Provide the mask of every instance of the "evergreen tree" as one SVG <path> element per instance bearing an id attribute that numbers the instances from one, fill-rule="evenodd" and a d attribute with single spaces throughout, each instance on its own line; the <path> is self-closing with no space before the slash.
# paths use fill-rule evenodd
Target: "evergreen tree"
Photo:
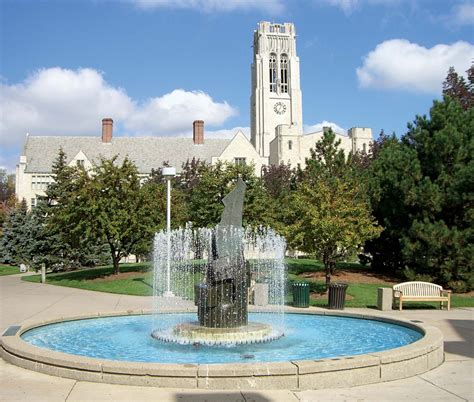
<path id="1" fill-rule="evenodd" d="M 456 290 L 468 290 L 474 287 L 472 260 L 474 252 L 474 108 L 465 109 L 456 99 L 447 96 L 442 102 L 436 101 L 430 111 L 430 117 L 418 116 L 401 141 L 392 140 L 382 148 L 379 157 L 370 165 L 370 192 L 375 216 L 385 229 L 380 238 L 367 243 L 366 250 L 373 255 L 373 266 L 377 268 L 388 268 L 395 272 L 406 275 L 409 279 L 423 279 L 433 281 Z"/>
<path id="2" fill-rule="evenodd" d="M 466 82 L 465 77 L 461 76 L 455 71 L 454 67 L 450 67 L 448 71 L 448 75 L 443 83 L 443 95 L 448 96 L 456 100 L 460 103 L 464 110 L 474 107 L 474 64 L 466 71 L 468 78 L 468 82 Z"/>
<path id="3" fill-rule="evenodd" d="M 0 241 L 0 246 L 2 262 L 12 264 L 29 263 L 29 253 L 28 255 L 30 237 L 27 231 L 29 218 L 27 205 L 25 200 L 22 200 L 17 207 L 10 210 L 6 218 L 3 231 L 3 235 Z"/>
<path id="4" fill-rule="evenodd" d="M 45 234 L 51 241 L 49 260 L 68 269 L 74 269 L 85 265 L 89 266 L 95 263 L 108 263 L 108 259 L 103 256 L 103 246 L 87 239 L 83 233 L 73 230 L 79 223 L 82 218 L 70 213 L 70 207 L 79 191 L 79 177 L 86 172 L 81 166 L 68 166 L 66 153 L 60 148 L 58 156 L 53 163 L 52 170 L 53 181 L 48 187 L 40 210 L 36 210 L 37 214 L 42 214 L 46 223 Z"/>

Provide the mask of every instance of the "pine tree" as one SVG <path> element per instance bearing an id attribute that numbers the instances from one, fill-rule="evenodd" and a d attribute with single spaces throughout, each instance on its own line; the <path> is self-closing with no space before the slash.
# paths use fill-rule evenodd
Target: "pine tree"
<path id="1" fill-rule="evenodd" d="M 0 241 L 1 258 L 4 263 L 13 264 L 28 263 L 29 258 L 27 254 L 29 237 L 27 232 L 28 212 L 26 201 L 22 200 L 18 206 L 9 211 L 4 226 L 3 235 Z"/>
<path id="2" fill-rule="evenodd" d="M 366 243 L 366 250 L 373 255 L 373 268 L 388 269 L 413 279 L 430 280 L 456 290 L 468 290 L 474 287 L 472 255 L 474 255 L 474 108 L 464 109 L 460 102 L 447 96 L 442 102 L 435 101 L 428 117 L 418 115 L 401 141 L 393 140 L 383 147 L 378 158 L 371 164 L 368 175 L 372 206 L 379 223 L 385 228 L 380 238 Z"/>
<path id="3" fill-rule="evenodd" d="M 443 83 L 443 95 L 448 96 L 456 100 L 460 103 L 464 110 L 474 107 L 474 64 L 466 71 L 468 78 L 468 82 L 466 82 L 465 77 L 461 76 L 455 71 L 454 67 L 450 67 L 448 71 L 448 75 Z"/>

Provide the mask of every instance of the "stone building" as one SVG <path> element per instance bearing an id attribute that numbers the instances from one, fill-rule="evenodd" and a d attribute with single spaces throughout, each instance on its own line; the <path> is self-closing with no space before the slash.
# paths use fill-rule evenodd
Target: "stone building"
<path id="1" fill-rule="evenodd" d="M 67 155 L 69 165 L 82 164 L 88 169 L 102 158 L 110 158 L 117 155 L 119 161 L 128 156 L 136 165 L 141 176 L 147 177 L 153 168 L 159 168 L 166 161 L 177 168 L 178 173 L 183 163 L 194 158 L 202 160 L 214 165 L 219 161 L 254 165 L 256 174 L 260 176 L 262 165 L 287 163 L 304 167 L 306 159 L 317 141 L 322 138 L 324 130 L 303 135 L 302 96 L 300 85 L 299 59 L 296 52 L 296 32 L 293 23 L 278 24 L 267 22 L 260 22 L 254 34 L 253 44 L 254 56 L 251 68 L 251 89 L 250 116 L 251 137 L 250 142 L 241 131 L 237 131 L 232 139 L 205 139 L 204 121 L 198 120 L 193 123 L 193 138 L 155 137 L 113 137 L 113 119 L 105 118 L 102 122 L 102 134 L 95 137 L 73 136 L 27 136 L 23 151 L 16 169 L 16 192 L 18 199 L 25 199 L 29 206 L 34 206 L 38 197 L 43 195 L 48 184 L 52 182 L 51 169 L 61 146 Z M 337 134 L 337 139 L 341 141 L 341 147 L 347 153 L 367 149 L 372 139 L 372 129 L 353 127 L 344 135 Z"/>
<path id="2" fill-rule="evenodd" d="M 324 130 L 303 135 L 302 96 L 300 85 L 300 76 L 299 59 L 296 53 L 296 32 L 293 23 L 278 24 L 267 22 L 260 22 L 257 29 L 254 33 L 253 45 L 254 57 L 252 65 L 251 118 L 251 141 L 257 151 L 261 156 L 268 157 L 268 164 L 277 164 L 284 163 L 304 167 L 306 158 L 310 156 L 310 149 L 314 147 L 316 142 L 322 138 Z M 367 149 L 372 139 L 372 129 L 355 127 L 350 129 L 346 135 L 335 134 L 341 142 L 340 147 L 347 153 Z"/>

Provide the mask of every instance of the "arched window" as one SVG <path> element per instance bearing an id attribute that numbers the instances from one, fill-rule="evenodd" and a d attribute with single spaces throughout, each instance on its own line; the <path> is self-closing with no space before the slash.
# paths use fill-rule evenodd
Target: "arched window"
<path id="1" fill-rule="evenodd" d="M 272 53 L 271 52 L 269 59 L 269 74 L 270 92 L 277 92 L 277 65 L 276 60 L 277 62 L 276 54 Z"/>
<path id="2" fill-rule="evenodd" d="M 280 60 L 280 74 L 281 92 L 284 93 L 288 93 L 288 58 L 286 54 L 282 54 Z"/>

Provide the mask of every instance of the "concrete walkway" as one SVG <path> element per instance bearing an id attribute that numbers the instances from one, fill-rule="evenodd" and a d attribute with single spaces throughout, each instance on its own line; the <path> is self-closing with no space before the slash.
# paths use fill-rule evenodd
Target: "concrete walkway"
<path id="1" fill-rule="evenodd" d="M 0 401 L 154 401 L 165 402 L 169 401 L 248 402 L 257 402 L 279 401 L 283 402 L 302 401 L 385 401 L 393 400 L 450 401 L 474 400 L 474 308 L 464 308 L 449 311 L 429 310 L 392 311 L 384 314 L 375 310 L 351 309 L 360 313 L 364 312 L 421 321 L 426 324 L 436 326 L 444 333 L 446 362 L 434 370 L 412 378 L 384 383 L 348 388 L 307 391 L 220 391 L 163 389 L 92 383 L 54 377 L 22 369 L 0 360 Z M 0 329 L 2 333 L 9 326 L 31 319 L 38 320 L 64 315 L 64 316 L 102 311 L 151 309 L 151 299 L 147 297 L 116 295 L 21 281 L 20 275 L 0 277 Z"/>

